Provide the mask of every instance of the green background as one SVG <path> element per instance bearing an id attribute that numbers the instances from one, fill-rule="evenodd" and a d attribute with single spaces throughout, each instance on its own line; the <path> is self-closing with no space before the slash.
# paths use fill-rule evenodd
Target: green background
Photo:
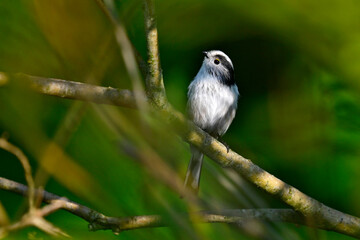
<path id="1" fill-rule="evenodd" d="M 280 0 L 262 1 L 226 0 L 222 1 L 158 0 L 156 4 L 161 62 L 168 99 L 181 113 L 185 110 L 187 87 L 201 66 L 202 51 L 216 49 L 224 51 L 233 60 L 236 80 L 241 96 L 236 117 L 224 138 L 231 148 L 281 179 L 327 205 L 355 216 L 360 216 L 360 192 L 358 186 L 360 179 L 359 147 L 360 139 L 360 17 L 360 2 L 348 0 L 316 1 L 284 1 Z M 141 116 L 136 111 L 103 105 L 96 105 L 36 94 L 13 82 L 0 87 L 0 134 L 5 132 L 11 142 L 20 147 L 29 158 L 38 182 L 49 191 L 86 205 L 111 216 L 128 216 L 150 214 L 162 214 L 179 227 L 126 231 L 117 236 L 108 231 L 88 232 L 86 222 L 64 211 L 57 212 L 46 218 L 76 239 L 282 239 L 351 239 L 342 235 L 288 224 L 259 224 L 241 229 L 219 224 L 193 225 L 183 221 L 176 213 L 189 210 L 187 204 L 142 163 L 132 158 L 123 146 L 127 139 L 137 142 L 146 139 L 144 144 L 158 153 L 164 163 L 183 179 L 190 156 L 188 146 L 162 124 L 153 121 L 151 131 L 142 125 Z M 89 0 L 36 0 L 0 0 L 0 72 L 19 73 L 91 83 L 98 85 L 132 89 L 132 81 L 127 71 L 109 19 L 96 2 Z M 285 207 L 282 203 L 270 197 L 230 171 L 224 171 L 206 158 L 199 197 L 210 206 L 221 209 L 230 208 Z M 114 11 L 136 49 L 146 60 L 146 44 L 141 0 L 115 1 Z M 27 208 L 23 198 L 12 193 L 0 190 L 0 201 L 12 222 L 17 221 Z M 0 149 L 0 176 L 25 183 L 21 164 L 10 154 Z M 9 235 L 7 239 L 46 239 L 51 238 L 33 227 Z M 44 171 L 39 169 L 42 161 L 48 161 Z"/>

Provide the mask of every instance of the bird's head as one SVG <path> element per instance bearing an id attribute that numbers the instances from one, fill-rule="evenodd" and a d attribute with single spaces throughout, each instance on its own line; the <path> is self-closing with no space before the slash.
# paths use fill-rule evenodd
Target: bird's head
<path id="1" fill-rule="evenodd" d="M 231 60 L 226 54 L 221 51 L 217 50 L 212 50 L 210 51 L 205 51 L 203 52 L 204 56 L 202 67 L 201 67 L 204 72 L 216 78 L 221 82 L 227 85 L 231 85 L 235 83 L 234 74 L 234 70 L 233 65 Z"/>

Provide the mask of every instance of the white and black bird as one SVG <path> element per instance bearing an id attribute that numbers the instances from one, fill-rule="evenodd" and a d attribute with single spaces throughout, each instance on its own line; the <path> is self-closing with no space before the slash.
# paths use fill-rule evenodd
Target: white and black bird
<path id="1" fill-rule="evenodd" d="M 188 87 L 188 100 L 187 107 L 189 118 L 200 128 L 216 138 L 223 136 L 232 122 L 235 116 L 239 94 L 238 89 L 235 83 L 234 74 L 234 68 L 232 62 L 228 56 L 221 51 L 215 50 L 203 52 L 204 58 L 201 68 L 194 79 Z M 203 154 L 194 146 L 190 145 L 192 156 L 188 168 L 185 181 L 185 186 L 190 189 L 196 192 L 198 191 L 203 158 Z"/>

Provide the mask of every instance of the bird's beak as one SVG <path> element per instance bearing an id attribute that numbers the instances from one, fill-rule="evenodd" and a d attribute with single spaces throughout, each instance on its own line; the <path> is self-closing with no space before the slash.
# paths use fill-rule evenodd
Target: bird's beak
<path id="1" fill-rule="evenodd" d="M 202 52 L 205 58 L 208 58 L 208 52 L 206 51 L 204 51 Z"/>

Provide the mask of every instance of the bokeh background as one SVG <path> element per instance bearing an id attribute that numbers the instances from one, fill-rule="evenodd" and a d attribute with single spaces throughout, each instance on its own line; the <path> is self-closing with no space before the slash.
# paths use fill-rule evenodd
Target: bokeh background
<path id="1" fill-rule="evenodd" d="M 162 69 L 168 98 L 178 111 L 185 111 L 187 86 L 200 68 L 203 50 L 219 49 L 227 53 L 234 63 L 236 80 L 241 95 L 237 116 L 224 138 L 231 148 L 281 179 L 329 206 L 356 216 L 360 216 L 360 164 L 359 160 L 360 150 L 360 2 L 349 0 L 317 1 L 301 0 L 284 1 L 280 0 L 262 1 L 225 0 L 221 1 L 159 0 L 156 4 Z M 151 169 L 123 147 L 131 143 L 137 152 L 152 151 L 182 180 L 190 157 L 188 146 L 161 122 L 143 120 L 144 116 L 133 110 L 81 102 L 36 94 L 17 83 L 1 81 L 0 90 L 0 134 L 6 134 L 11 142 L 20 147 L 30 159 L 36 183 L 49 191 L 86 205 L 111 216 L 126 216 L 150 214 L 162 214 L 178 227 L 126 231 L 117 236 L 110 231 L 88 232 L 86 222 L 62 210 L 46 218 L 76 239 L 324 239 L 351 239 L 342 235 L 288 224 L 251 223 L 240 228 L 220 224 L 192 225 L 182 219 L 177 213 L 189 210 L 188 205 L 170 185 L 157 177 L 164 168 Z M 0 71 L 7 73 L 21 72 L 31 75 L 64 79 L 112 87 L 133 89 L 133 82 L 127 70 L 110 20 L 96 1 L 88 0 L 1 0 L 0 5 Z M 201 183 L 200 197 L 206 205 L 216 209 L 270 207 L 287 207 L 229 171 L 224 171 L 206 158 Z M 111 10 L 124 27 L 132 43 L 142 57 L 146 60 L 146 44 L 141 0 L 115 0 Z M 13 222 L 19 219 L 26 209 L 24 198 L 0 189 L 0 203 L 3 208 L 1 218 Z M 15 157 L 0 149 L 0 176 L 25 183 L 23 171 Z M 29 228 L 9 235 L 6 239 L 47 239 L 51 237 L 34 228 Z"/>

